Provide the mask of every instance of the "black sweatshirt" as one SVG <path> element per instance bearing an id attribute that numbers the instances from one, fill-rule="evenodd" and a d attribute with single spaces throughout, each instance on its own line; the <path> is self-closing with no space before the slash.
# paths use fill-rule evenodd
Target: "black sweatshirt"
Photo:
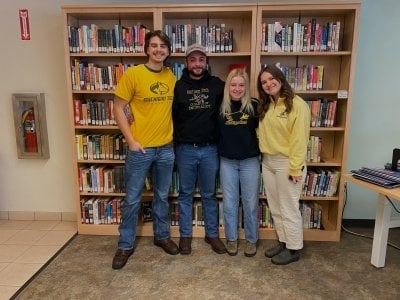
<path id="1" fill-rule="evenodd" d="M 224 89 L 224 82 L 217 77 L 210 75 L 207 71 L 201 79 L 197 80 L 190 78 L 187 68 L 184 68 L 182 78 L 176 82 L 174 93 L 174 99 L 172 108 L 172 112 L 174 128 L 174 141 L 177 143 L 195 143 L 199 144 L 208 143 L 217 143 L 218 137 L 217 121 L 220 105 L 222 101 Z"/>
<path id="2" fill-rule="evenodd" d="M 259 155 L 258 139 L 256 133 L 256 129 L 258 126 L 257 107 L 257 102 L 252 101 L 254 113 L 244 112 L 240 111 L 241 105 L 241 101 L 231 101 L 231 113 L 223 117 L 220 113 L 218 120 L 220 132 L 220 136 L 218 146 L 220 156 L 230 159 L 234 159 L 241 160 L 257 156 Z"/>

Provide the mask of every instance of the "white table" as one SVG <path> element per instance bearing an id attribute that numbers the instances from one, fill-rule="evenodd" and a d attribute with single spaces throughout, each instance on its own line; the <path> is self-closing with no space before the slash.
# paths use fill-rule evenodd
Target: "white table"
<path id="1" fill-rule="evenodd" d="M 355 178 L 350 174 L 344 174 L 342 179 L 346 181 L 355 183 L 368 189 L 378 193 L 378 200 L 377 204 L 372 251 L 371 260 L 371 264 L 378 268 L 384 267 L 385 263 L 389 228 L 400 227 L 400 219 L 391 219 L 392 206 L 386 198 L 386 196 L 392 200 L 396 200 L 400 201 L 400 188 L 392 189 L 387 189 Z"/>

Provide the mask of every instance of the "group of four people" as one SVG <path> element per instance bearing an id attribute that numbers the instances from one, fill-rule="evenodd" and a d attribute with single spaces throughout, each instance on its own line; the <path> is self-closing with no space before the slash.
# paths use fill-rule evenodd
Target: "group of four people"
<path id="1" fill-rule="evenodd" d="M 186 53 L 186 67 L 181 78 L 177 81 L 171 71 L 163 65 L 171 52 L 170 39 L 161 31 L 157 30 L 146 33 L 144 50 L 148 58 L 148 62 L 130 68 L 124 73 L 115 91 L 114 111 L 116 120 L 128 146 L 125 164 L 126 197 L 123 203 L 118 245 L 112 264 L 113 269 L 121 269 L 133 253 L 140 204 L 145 178 L 151 169 L 154 195 L 152 204 L 154 243 L 170 255 L 191 253 L 192 237 L 193 194 L 197 184 L 200 191 L 205 227 L 205 240 L 216 253 L 234 255 L 238 254 L 238 212 L 240 198 L 243 205 L 244 229 L 246 242 L 244 252 L 245 256 L 254 256 L 257 250 L 258 232 L 258 202 L 260 175 L 260 150 L 262 155 L 262 174 L 266 189 L 267 198 L 279 240 L 276 246 L 264 252 L 276 264 L 287 264 L 299 259 L 299 251 L 303 246 L 302 220 L 299 209 L 299 200 L 302 182 L 306 173 L 305 160 L 308 140 L 310 116 L 308 105 L 299 97 L 294 94 L 281 71 L 276 66 L 266 66 L 256 79 L 260 100 L 250 98 L 248 75 L 244 69 L 233 69 L 228 75 L 225 83 L 207 71 L 207 54 L 205 48 L 197 44 L 188 47 Z M 180 239 L 178 246 L 169 236 L 169 207 L 168 196 L 174 164 L 176 164 L 179 176 L 179 194 L 178 198 Z M 222 189 L 226 245 L 219 239 L 218 206 L 215 194 L 218 171 Z M 134 119 L 131 123 L 125 113 L 126 104 L 130 106 Z"/>

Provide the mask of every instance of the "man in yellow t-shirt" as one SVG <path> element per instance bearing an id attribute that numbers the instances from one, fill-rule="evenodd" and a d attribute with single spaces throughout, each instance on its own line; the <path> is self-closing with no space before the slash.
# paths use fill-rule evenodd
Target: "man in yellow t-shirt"
<path id="1" fill-rule="evenodd" d="M 147 63 L 135 66 L 128 69 L 121 78 L 115 91 L 114 112 L 117 123 L 126 140 L 128 147 L 125 163 L 125 180 L 126 194 L 122 208 L 122 221 L 119 227 L 119 235 L 118 248 L 112 262 L 112 269 L 121 269 L 126 263 L 129 257 L 133 254 L 139 208 L 145 179 L 151 169 L 154 194 L 152 209 L 153 218 L 154 244 L 160 247 L 169 254 L 174 255 L 180 253 L 177 246 L 169 237 L 169 209 L 168 196 L 174 162 L 174 155 L 172 143 L 172 137 L 173 129 L 171 108 L 172 110 L 173 95 L 176 79 L 170 69 L 164 67 L 164 61 L 170 56 L 171 46 L 169 38 L 161 30 L 146 33 L 144 50 L 148 58 Z M 125 106 L 129 105 L 134 118 L 133 122 L 129 122 L 124 112 Z"/>

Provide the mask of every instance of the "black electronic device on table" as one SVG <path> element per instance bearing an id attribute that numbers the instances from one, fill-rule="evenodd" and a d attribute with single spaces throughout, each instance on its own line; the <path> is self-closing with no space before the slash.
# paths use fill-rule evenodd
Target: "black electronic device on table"
<path id="1" fill-rule="evenodd" d="M 399 171 L 400 155 L 400 149 L 398 148 L 394 148 L 396 149 L 393 149 L 392 161 L 391 168 L 392 171 Z"/>

